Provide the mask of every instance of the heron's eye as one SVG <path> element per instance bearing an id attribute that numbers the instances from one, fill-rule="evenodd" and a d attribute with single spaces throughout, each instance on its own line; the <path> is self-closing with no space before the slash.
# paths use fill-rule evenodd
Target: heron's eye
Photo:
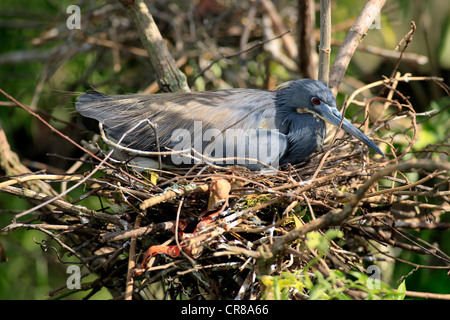
<path id="1" fill-rule="evenodd" d="M 313 97 L 311 100 L 314 105 L 320 105 L 321 103 L 320 99 L 316 97 Z"/>

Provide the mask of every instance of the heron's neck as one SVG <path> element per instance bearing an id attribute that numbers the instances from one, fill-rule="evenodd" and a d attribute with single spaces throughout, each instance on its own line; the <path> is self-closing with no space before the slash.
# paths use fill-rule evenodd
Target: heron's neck
<path id="1" fill-rule="evenodd" d="M 280 162 L 281 165 L 288 163 L 296 164 L 308 159 L 311 154 L 321 149 L 326 132 L 326 126 L 324 121 L 310 113 L 304 113 L 300 114 L 296 113 L 290 121 L 287 135 L 288 143 L 288 147 L 287 151 L 281 159 Z"/>

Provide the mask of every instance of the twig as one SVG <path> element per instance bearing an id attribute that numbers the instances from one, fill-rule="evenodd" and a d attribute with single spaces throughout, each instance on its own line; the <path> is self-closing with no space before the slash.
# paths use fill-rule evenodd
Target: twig
<path id="1" fill-rule="evenodd" d="M 0 189 L 9 186 L 19 183 L 22 183 L 35 180 L 42 180 L 40 181 L 47 180 L 69 181 L 77 181 L 83 178 L 83 176 L 75 175 L 60 175 L 38 174 L 31 174 L 24 176 L 20 177 L 16 177 L 12 179 L 2 182 L 0 182 Z"/>
<path id="2" fill-rule="evenodd" d="M 89 268 L 89 266 L 87 262 L 87 259 L 75 251 L 69 246 L 67 245 L 57 237 L 50 231 L 37 225 L 31 224 L 27 224 L 18 223 L 11 225 L 11 226 L 15 228 L 19 228 L 23 227 L 24 228 L 37 230 L 49 236 L 54 240 L 63 248 L 68 251 L 72 254 L 76 256 L 79 260 Z"/>
<path id="3" fill-rule="evenodd" d="M 118 50 L 126 51 L 138 56 L 149 57 L 149 53 L 144 49 L 136 47 L 132 47 L 126 46 L 120 43 L 105 39 L 96 38 L 91 36 L 82 35 L 84 40 L 89 43 L 113 49 Z"/>
<path id="4" fill-rule="evenodd" d="M 146 226 L 135 229 L 118 231 L 100 234 L 99 239 L 100 243 L 107 243 L 120 240 L 136 237 L 147 235 L 152 233 L 156 233 L 161 231 L 174 230 L 175 224 L 174 220 L 160 223 L 150 224 Z"/>
<path id="5" fill-rule="evenodd" d="M 134 270 L 136 266 L 136 252 L 137 238 L 135 235 L 131 240 L 129 252 L 129 260 L 128 265 L 126 285 L 125 294 L 125 300 L 132 300 L 132 296 L 134 287 Z M 134 229 L 135 229 L 139 228 L 141 219 L 141 215 L 137 215 L 134 225 Z"/>
<path id="6" fill-rule="evenodd" d="M 385 85 L 389 84 L 392 81 L 389 79 L 383 79 L 385 80 L 381 80 L 373 82 L 357 89 L 353 92 L 347 100 L 348 105 L 353 102 L 353 101 L 358 94 L 362 92 L 378 86 Z M 428 81 L 443 82 L 443 78 L 431 76 L 413 76 L 409 73 L 407 73 L 402 76 L 399 77 L 395 77 L 396 81 L 406 82 L 413 81 Z"/>
<path id="7" fill-rule="evenodd" d="M 82 206 L 78 205 L 74 205 L 67 202 L 63 200 L 41 193 L 37 193 L 31 190 L 23 188 L 19 188 L 8 186 L 1 189 L 0 192 L 5 192 L 22 197 L 34 200 L 41 201 L 45 201 L 41 203 L 41 204 L 14 216 L 13 223 L 6 227 L 5 226 L 5 230 L 9 230 L 15 228 L 17 219 L 21 217 L 36 211 L 46 205 L 51 203 L 55 207 L 59 208 L 65 212 L 67 212 L 84 217 L 97 219 L 123 227 L 124 222 L 117 216 L 94 211 Z"/>
<path id="8" fill-rule="evenodd" d="M 391 74 L 392 79 L 397 72 L 397 71 L 404 54 L 404 53 L 412 40 L 414 34 L 416 30 L 416 25 L 414 21 L 411 21 L 411 28 L 410 30 L 399 43 L 395 49 L 395 51 L 397 51 L 399 46 L 405 41 L 405 44 L 402 50 L 395 66 Z"/>
<path id="9" fill-rule="evenodd" d="M 417 186 L 431 179 L 440 174 L 446 173 L 445 169 L 444 171 L 438 171 L 431 174 L 413 183 L 408 184 L 404 186 L 396 187 L 391 188 L 389 189 L 378 191 L 364 195 L 364 198 L 367 198 L 382 195 L 380 194 L 384 194 L 393 193 L 399 191 L 403 191 Z M 435 195 L 439 194 L 438 191 Z"/>
<path id="10" fill-rule="evenodd" d="M 161 152 L 160 147 L 159 137 L 157 131 L 157 125 L 153 124 L 149 119 L 143 119 L 135 124 L 129 129 L 124 133 L 125 136 L 136 130 L 141 124 L 146 123 L 151 127 L 154 133 L 155 137 L 155 142 L 157 151 L 153 152 L 147 152 L 133 149 L 121 146 L 120 143 L 116 143 L 108 139 L 103 128 L 103 123 L 100 122 L 98 123 L 100 134 L 104 142 L 120 150 L 128 151 L 128 152 L 137 154 L 146 155 L 156 155 L 158 158 L 159 171 L 162 169 L 162 162 L 161 155 L 175 154 L 183 151 L 177 151 Z"/>
<path id="11" fill-rule="evenodd" d="M 406 62 L 413 63 L 420 65 L 424 65 L 428 63 L 429 60 L 427 56 L 415 53 L 401 52 L 391 50 L 377 47 L 370 45 L 359 45 L 356 50 L 359 51 L 382 57 L 383 58 L 391 60 L 398 60 L 402 53 L 402 61 Z M 331 44 L 332 46 L 336 46 L 338 47 L 342 46 L 343 42 L 338 40 L 332 39 Z"/>
<path id="12" fill-rule="evenodd" d="M 405 294 L 405 295 L 409 297 L 420 298 L 428 299 L 441 300 L 450 300 L 450 294 L 443 294 L 427 292 L 421 292 L 411 291 L 407 290 Z"/>
<path id="13" fill-rule="evenodd" d="M 147 199 L 141 203 L 140 208 L 141 210 L 145 210 L 150 207 L 162 202 L 176 197 L 199 192 L 207 192 L 209 189 L 209 185 L 205 184 L 201 184 L 197 185 L 189 185 L 182 188 L 178 188 L 174 190 L 169 189 L 162 194 L 155 196 L 151 198 Z"/>
<path id="14" fill-rule="evenodd" d="M 179 202 L 177 211 L 176 216 L 175 227 L 174 231 L 175 235 L 175 241 L 178 248 L 180 252 L 191 264 L 196 269 L 197 265 L 196 261 L 185 252 L 184 251 L 180 243 L 179 238 L 179 226 L 181 210 L 182 207 L 184 202 L 184 195 Z"/>
<path id="15" fill-rule="evenodd" d="M 16 222 L 17 219 L 39 209 L 53 203 L 63 197 L 67 194 L 81 185 L 96 173 L 101 166 L 106 162 L 111 154 L 112 154 L 113 150 L 111 150 L 107 156 L 101 161 L 99 165 L 98 165 L 87 175 L 78 182 L 71 187 L 60 193 L 55 196 L 51 197 L 45 196 L 46 200 L 43 202 L 19 214 L 14 217 L 13 222 Z M 12 187 L 7 187 L 2 189 L 3 190 L 7 188 L 11 188 Z"/>
<path id="16" fill-rule="evenodd" d="M 247 16 L 248 21 L 245 26 L 244 30 L 240 39 L 240 46 L 239 44 L 240 51 L 244 51 L 249 39 L 251 31 L 254 25 L 255 21 L 254 21 L 256 16 L 259 3 L 259 1 L 254 1 L 250 6 Z M 241 56 L 242 60 L 246 58 L 246 52 L 242 52 Z"/>

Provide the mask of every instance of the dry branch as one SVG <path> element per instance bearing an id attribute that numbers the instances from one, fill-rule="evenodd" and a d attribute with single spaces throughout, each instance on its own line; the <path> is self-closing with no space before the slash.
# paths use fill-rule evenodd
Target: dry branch
<path id="1" fill-rule="evenodd" d="M 385 5 L 385 0 L 368 0 L 366 4 L 355 22 L 348 32 L 341 46 L 338 51 L 335 59 L 331 68 L 329 86 L 336 96 L 340 84 L 344 76 L 346 70 L 357 47 L 364 38 L 368 29 L 375 19 L 380 14 L 381 8 Z"/>
<path id="2" fill-rule="evenodd" d="M 315 4 L 314 0 L 299 0 L 297 5 L 298 9 L 297 27 L 298 31 L 298 48 L 299 52 L 298 57 L 298 62 L 300 74 L 305 78 L 317 79 L 318 73 L 317 69 L 318 61 L 318 56 L 316 50 L 316 43 L 314 35 L 315 23 Z"/>
<path id="3" fill-rule="evenodd" d="M 331 0 L 320 0 L 320 34 L 319 57 L 319 61 L 318 80 L 325 82 L 328 86 L 330 74 L 330 66 L 331 44 Z"/>
<path id="4" fill-rule="evenodd" d="M 0 122 L 0 166 L 8 176 L 14 176 L 27 175 L 31 174 L 31 170 L 22 164 L 17 154 L 11 150 L 8 140 Z M 43 192 L 47 194 L 56 195 L 57 193 L 49 184 L 41 180 L 35 180 L 28 183 L 30 189 L 39 192 Z"/>
<path id="5" fill-rule="evenodd" d="M 293 36 L 288 33 L 289 31 L 285 27 L 280 16 L 271 0 L 261 0 L 262 5 L 268 14 L 272 22 L 273 27 L 276 34 L 286 34 L 286 36 L 282 37 L 282 40 L 287 52 L 288 52 L 288 56 L 292 59 L 296 59 L 298 55 L 298 50 Z"/>
<path id="6" fill-rule="evenodd" d="M 167 47 L 161 34 L 146 4 L 143 0 L 119 0 L 124 6 L 127 9 L 132 20 L 136 26 L 140 37 L 143 44 L 148 53 L 152 65 L 158 76 L 159 86 L 161 90 L 167 92 L 190 91 L 185 75 L 179 70 Z"/>

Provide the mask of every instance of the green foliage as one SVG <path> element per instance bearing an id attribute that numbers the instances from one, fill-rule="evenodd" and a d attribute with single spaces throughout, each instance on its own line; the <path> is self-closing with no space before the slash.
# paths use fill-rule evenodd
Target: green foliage
<path id="1" fill-rule="evenodd" d="M 261 281 L 265 288 L 263 299 L 288 300 L 293 295 L 300 292 L 304 298 L 311 300 L 351 300 L 354 296 L 361 297 L 367 300 L 401 300 L 405 299 L 406 287 L 404 280 L 396 289 L 387 284 L 380 282 L 378 286 L 370 286 L 371 280 L 368 275 L 359 271 L 350 271 L 347 275 L 339 270 L 330 270 L 329 275 L 325 277 L 322 272 L 316 271 L 309 272 L 305 269 L 294 273 L 284 272 L 277 276 L 263 276 Z"/>
<path id="2" fill-rule="evenodd" d="M 273 276 L 261 276 L 261 282 L 265 288 L 263 299 L 288 300 L 294 295 L 299 295 L 310 300 L 349 300 L 355 297 L 362 298 L 369 300 L 376 300 L 383 299 L 387 300 L 404 299 L 406 290 L 405 280 L 396 289 L 378 279 L 360 271 L 352 270 L 346 273 L 336 269 L 330 269 L 327 275 L 315 268 L 319 262 L 319 257 L 325 256 L 330 247 L 330 240 L 344 236 L 341 230 L 330 229 L 323 235 L 315 231 L 307 234 L 305 242 L 306 247 L 310 250 L 317 250 L 319 254 L 318 258 L 313 259 L 302 269 L 295 272 L 283 272 L 279 275 Z"/>
<path id="3" fill-rule="evenodd" d="M 328 229 L 324 235 L 316 231 L 309 232 L 306 237 L 306 246 L 311 250 L 318 250 L 321 255 L 326 255 L 329 249 L 330 245 L 330 240 L 341 237 L 343 236 L 343 232 L 339 230 L 331 229 Z"/>

